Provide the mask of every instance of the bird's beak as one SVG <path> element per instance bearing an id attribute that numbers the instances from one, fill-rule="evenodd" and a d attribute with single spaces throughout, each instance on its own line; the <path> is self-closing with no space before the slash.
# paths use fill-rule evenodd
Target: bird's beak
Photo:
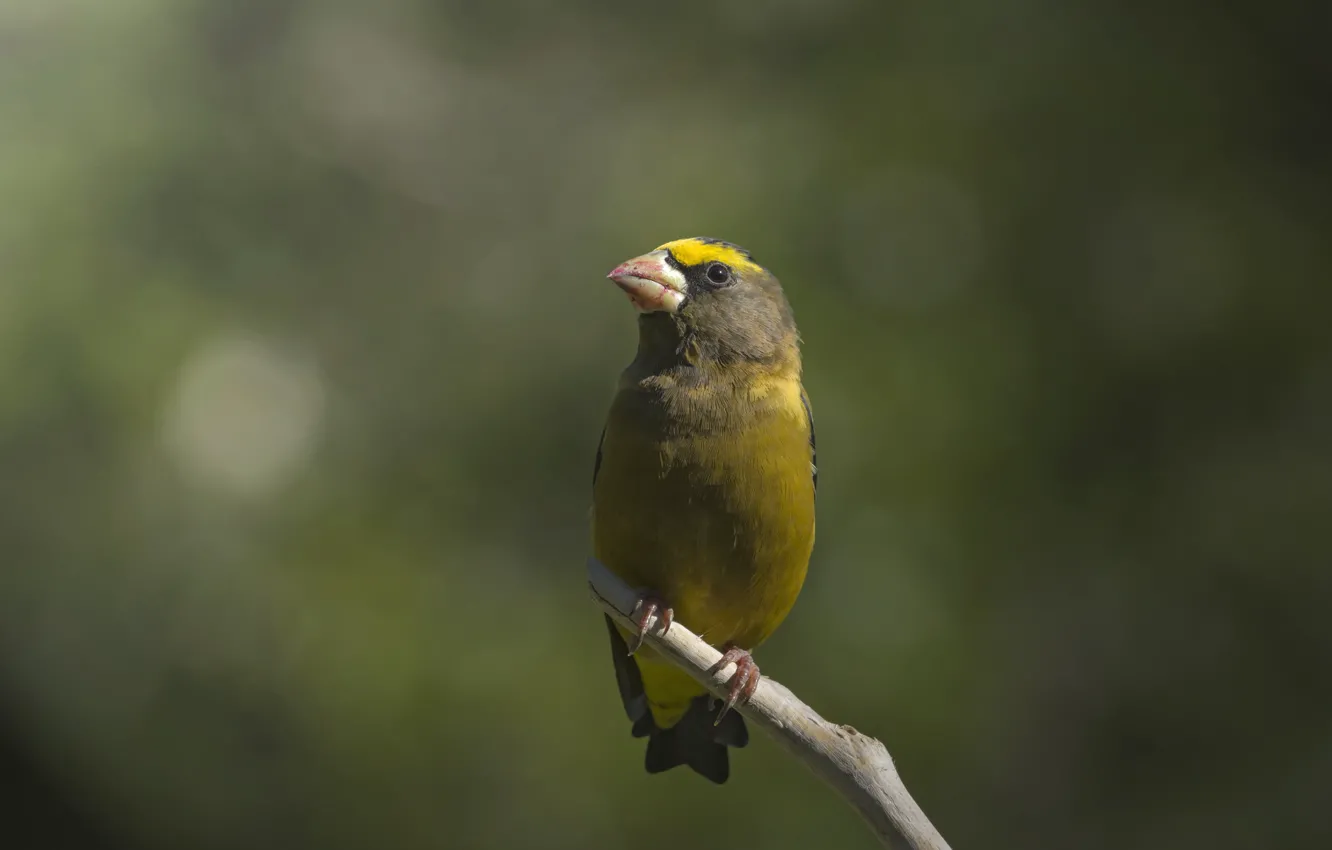
<path id="1" fill-rule="evenodd" d="M 622 263 L 610 272 L 608 277 L 625 292 L 638 310 L 645 313 L 658 311 L 677 312 L 686 297 L 687 282 L 683 274 L 667 262 L 668 253 L 663 248 Z"/>

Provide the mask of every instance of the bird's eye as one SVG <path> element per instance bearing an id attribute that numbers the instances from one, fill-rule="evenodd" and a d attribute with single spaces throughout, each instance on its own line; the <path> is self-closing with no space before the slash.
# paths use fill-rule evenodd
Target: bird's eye
<path id="1" fill-rule="evenodd" d="M 721 263 L 713 263 L 706 269 L 706 275 L 710 282 L 718 285 L 726 283 L 730 280 L 730 269 L 725 265 Z"/>

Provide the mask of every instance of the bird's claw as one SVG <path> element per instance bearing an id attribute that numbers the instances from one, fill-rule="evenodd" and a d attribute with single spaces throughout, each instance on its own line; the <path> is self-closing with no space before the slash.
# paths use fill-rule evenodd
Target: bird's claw
<path id="1" fill-rule="evenodd" d="M 721 659 L 709 669 L 709 673 L 716 673 L 733 663 L 737 666 L 728 683 L 728 695 L 714 722 L 717 726 L 730 710 L 739 702 L 748 702 L 756 692 L 761 676 L 759 668 L 748 651 L 728 644 L 724 649 Z"/>
<path id="2" fill-rule="evenodd" d="M 673 623 L 673 609 L 661 598 L 649 594 L 640 598 L 635 608 L 636 615 L 635 622 L 638 631 L 636 641 L 629 651 L 629 655 L 634 655 L 642 646 L 648 630 L 648 625 L 654 616 L 659 615 L 659 623 L 661 627 L 660 635 L 665 637 Z"/>

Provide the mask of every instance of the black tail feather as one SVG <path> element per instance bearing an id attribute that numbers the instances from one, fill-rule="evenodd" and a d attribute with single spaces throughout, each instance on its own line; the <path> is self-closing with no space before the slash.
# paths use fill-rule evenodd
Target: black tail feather
<path id="1" fill-rule="evenodd" d="M 628 647 L 611 619 L 607 617 L 617 681 L 626 712 L 632 724 L 633 737 L 649 737 L 644 766 L 650 774 L 660 773 L 683 764 L 715 783 L 724 783 L 729 775 L 728 747 L 744 748 L 748 742 L 748 733 L 742 717 L 734 710 L 715 724 L 717 715 L 721 708 L 720 702 L 713 706 L 711 696 L 703 695 L 695 698 L 686 713 L 677 724 L 667 730 L 656 727 L 649 709 L 637 664 L 628 653 Z"/>
<path id="2" fill-rule="evenodd" d="M 672 728 L 664 730 L 654 729 L 650 736 L 644 764 L 648 773 L 659 773 L 681 764 L 687 765 L 697 773 L 717 784 L 725 783 L 729 775 L 728 747 L 744 747 L 748 742 L 748 733 L 742 718 L 738 713 L 731 712 L 714 726 L 720 704 L 710 708 L 711 696 L 698 696 L 693 702 L 683 718 Z"/>

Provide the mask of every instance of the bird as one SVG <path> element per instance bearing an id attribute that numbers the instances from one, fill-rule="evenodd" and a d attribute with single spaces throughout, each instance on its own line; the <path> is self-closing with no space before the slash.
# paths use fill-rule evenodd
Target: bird
<path id="1" fill-rule="evenodd" d="M 592 545 L 594 557 L 640 594 L 633 616 L 637 631 L 624 630 L 606 617 L 618 688 L 634 737 L 648 738 L 644 765 L 650 775 L 684 765 L 718 785 L 729 778 L 728 748 L 745 747 L 749 735 L 741 715 L 730 709 L 753 696 L 761 675 L 751 653 L 783 622 L 803 587 L 814 543 L 818 466 L 812 408 L 803 384 L 800 338 L 791 307 L 777 278 L 740 246 L 714 238 L 694 237 L 671 241 L 615 267 L 608 275 L 638 311 L 637 355 L 621 374 L 597 449 L 593 470 Z M 724 653 L 715 671 L 735 663 L 724 700 L 715 701 L 701 685 L 642 643 L 653 617 L 664 634 L 677 619 Z"/>

